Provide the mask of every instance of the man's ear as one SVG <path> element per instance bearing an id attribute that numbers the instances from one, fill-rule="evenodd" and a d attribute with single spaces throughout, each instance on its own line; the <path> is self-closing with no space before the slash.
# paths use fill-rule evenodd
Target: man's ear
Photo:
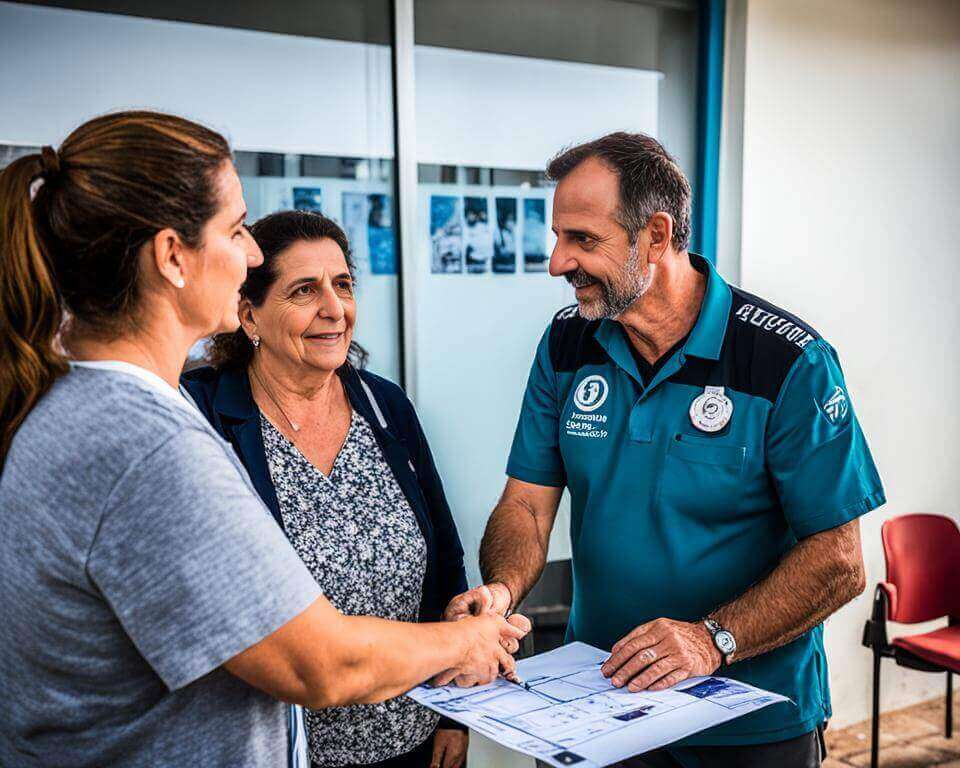
<path id="1" fill-rule="evenodd" d="M 153 263 L 161 277 L 176 288 L 183 288 L 186 284 L 184 245 L 176 231 L 170 228 L 165 228 L 156 233 L 151 240 L 153 255 Z"/>
<path id="2" fill-rule="evenodd" d="M 650 218 L 645 229 L 650 242 L 648 261 L 655 264 L 659 262 L 670 247 L 672 239 L 674 224 L 672 216 L 664 212 L 656 212 Z"/>
<path id="3" fill-rule="evenodd" d="M 258 335 L 257 326 L 253 313 L 253 306 L 251 302 L 248 298 L 244 297 L 240 300 L 238 307 L 238 313 L 241 324 L 241 327 L 248 337 L 251 338 L 255 335 Z"/>

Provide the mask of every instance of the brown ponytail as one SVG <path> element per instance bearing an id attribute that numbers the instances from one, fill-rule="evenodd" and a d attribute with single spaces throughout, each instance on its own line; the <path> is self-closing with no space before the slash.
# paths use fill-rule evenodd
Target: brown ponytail
<path id="1" fill-rule="evenodd" d="M 190 247 L 200 246 L 202 228 L 219 207 L 214 177 L 230 156 L 230 146 L 220 134 L 183 118 L 154 112 L 138 111 L 107 114 L 83 124 L 66 139 L 58 152 L 47 146 L 39 153 L 17 160 L 0 173 L 0 470 L 14 435 L 32 408 L 68 366 L 59 344 L 65 316 L 85 333 L 116 335 L 138 307 L 140 248 L 162 229 L 173 228 Z"/>
<path id="2" fill-rule="evenodd" d="M 67 371 L 67 363 L 57 348 L 57 337 L 62 321 L 62 304 L 47 258 L 43 252 L 35 228 L 30 197 L 31 187 L 44 171 L 43 155 L 31 155 L 17 160 L 0 174 L 0 330 L 0 468 L 3 464 L 13 435 L 37 400 L 47 391 L 57 376 Z"/>

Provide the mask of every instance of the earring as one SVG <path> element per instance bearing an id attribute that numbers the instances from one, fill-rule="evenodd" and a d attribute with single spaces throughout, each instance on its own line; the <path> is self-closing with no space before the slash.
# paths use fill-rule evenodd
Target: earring
<path id="1" fill-rule="evenodd" d="M 255 348 L 259 348 L 261 341 L 259 335 L 254 334 L 251 339 L 252 344 Z"/>
<path id="2" fill-rule="evenodd" d="M 176 281 L 175 286 L 178 288 L 183 288 L 185 287 L 185 283 L 184 279 L 181 277 Z"/>

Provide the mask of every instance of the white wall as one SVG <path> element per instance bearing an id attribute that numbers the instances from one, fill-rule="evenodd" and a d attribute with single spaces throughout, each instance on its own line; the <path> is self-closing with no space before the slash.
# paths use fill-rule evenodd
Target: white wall
<path id="1" fill-rule="evenodd" d="M 147 107 L 181 114 L 222 130 L 236 149 L 360 157 L 390 157 L 393 151 L 389 48 L 382 46 L 104 14 L 36 7 L 0 2 L 0 88 L 4 106 L 0 113 L 0 143 L 59 144 L 73 128 L 94 115 L 126 108 Z"/>
<path id="2" fill-rule="evenodd" d="M 960 375 L 960 349 L 954 336 L 960 324 L 960 62 L 960 4 L 953 0 L 749 0 L 746 26 L 741 278 L 743 286 L 805 317 L 838 348 L 855 406 L 887 489 L 888 504 L 862 521 L 869 591 L 828 621 L 826 634 L 837 726 L 859 721 L 869 716 L 870 653 L 859 645 L 862 625 L 869 613 L 871 587 L 885 575 L 879 532 L 884 518 L 917 511 L 959 516 L 955 485 L 960 458 L 960 411 L 955 406 Z M 943 678 L 899 669 L 885 662 L 882 706 L 888 710 L 942 694 Z"/>

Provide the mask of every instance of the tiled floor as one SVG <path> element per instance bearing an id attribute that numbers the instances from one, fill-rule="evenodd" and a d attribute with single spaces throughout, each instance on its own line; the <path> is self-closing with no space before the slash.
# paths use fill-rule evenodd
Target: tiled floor
<path id="1" fill-rule="evenodd" d="M 879 765 L 883 768 L 921 768 L 927 766 L 938 766 L 942 768 L 960 768 L 960 698 L 954 693 L 954 736 L 951 740 L 944 739 L 944 699 L 935 700 L 893 712 L 882 714 L 880 720 L 880 742 Z M 870 765 L 870 720 L 842 729 L 828 729 L 826 733 L 828 756 L 823 768 L 860 768 Z"/>

